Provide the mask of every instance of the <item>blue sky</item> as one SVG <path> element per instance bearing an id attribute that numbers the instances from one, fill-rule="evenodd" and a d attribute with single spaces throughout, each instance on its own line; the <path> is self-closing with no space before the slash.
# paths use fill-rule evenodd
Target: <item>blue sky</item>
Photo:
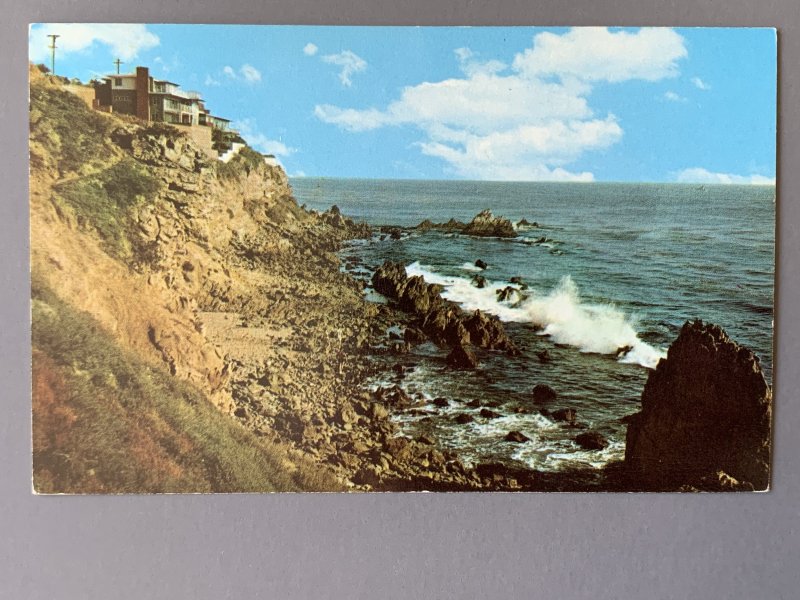
<path id="1" fill-rule="evenodd" d="M 114 71 L 113 59 L 123 59 L 123 72 L 137 65 L 150 66 L 153 75 L 179 83 L 184 89 L 200 91 L 212 113 L 232 119 L 248 141 L 259 150 L 277 155 L 290 175 L 378 178 L 599 181 L 679 181 L 713 183 L 774 183 L 775 174 L 776 80 L 776 37 L 773 29 L 685 28 L 593 28 L 485 27 L 419 28 L 85 24 L 39 24 L 30 29 L 30 59 L 49 64 L 46 33 L 59 33 L 56 73 L 85 80 Z"/>

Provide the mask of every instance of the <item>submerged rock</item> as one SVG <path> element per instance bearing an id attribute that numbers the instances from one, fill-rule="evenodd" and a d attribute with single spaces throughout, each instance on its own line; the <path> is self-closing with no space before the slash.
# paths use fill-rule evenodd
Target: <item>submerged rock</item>
<path id="1" fill-rule="evenodd" d="M 499 418 L 501 415 L 498 413 L 487 408 L 483 408 L 479 413 L 481 417 L 489 419 Z"/>
<path id="2" fill-rule="evenodd" d="M 546 349 L 545 350 L 535 353 L 542 364 L 551 362 L 551 356 L 548 350 Z"/>
<path id="3" fill-rule="evenodd" d="M 573 408 L 562 408 L 564 409 L 559 409 L 552 412 L 551 418 L 556 421 L 565 422 L 569 424 L 575 423 L 577 416 L 577 411 Z"/>
<path id="4" fill-rule="evenodd" d="M 511 286 L 508 286 L 503 289 L 496 292 L 498 301 L 501 302 L 517 303 L 522 299 L 522 295 L 520 293 L 518 289 Z"/>
<path id="5" fill-rule="evenodd" d="M 454 419 L 456 423 L 461 424 L 466 424 L 470 423 L 474 421 L 474 416 L 464 413 L 457 415 Z"/>
<path id="6" fill-rule="evenodd" d="M 511 431 L 505 436 L 504 440 L 517 443 L 523 443 L 530 440 L 530 438 L 518 431 Z"/>
<path id="7" fill-rule="evenodd" d="M 482 289 L 486 287 L 487 281 L 485 277 L 481 275 L 473 275 L 472 282 L 477 288 Z"/>
<path id="8" fill-rule="evenodd" d="M 677 489 L 682 486 L 701 486 L 720 471 L 738 483 L 750 483 L 757 491 L 769 487 L 772 391 L 765 381 L 758 359 L 750 350 L 733 342 L 720 327 L 696 321 L 686 323 L 666 356 L 649 375 L 642 397 L 642 410 L 631 418 L 627 429 L 625 463 L 629 474 L 646 487 L 660 489 Z"/>

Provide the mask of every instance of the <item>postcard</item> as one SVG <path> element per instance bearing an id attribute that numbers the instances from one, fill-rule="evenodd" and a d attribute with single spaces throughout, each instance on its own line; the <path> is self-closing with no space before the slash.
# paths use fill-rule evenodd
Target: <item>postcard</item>
<path id="1" fill-rule="evenodd" d="M 29 27 L 33 488 L 37 494 L 75 494 L 342 491 L 669 491 L 766 491 L 770 487 L 776 199 L 776 31 L 764 28 L 570 27 L 375 27 L 41 23 Z"/>

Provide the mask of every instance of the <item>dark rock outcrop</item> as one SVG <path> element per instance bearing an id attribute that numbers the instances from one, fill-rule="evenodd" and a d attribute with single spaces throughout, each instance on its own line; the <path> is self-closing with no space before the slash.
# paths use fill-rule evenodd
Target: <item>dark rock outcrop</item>
<path id="1" fill-rule="evenodd" d="M 470 344 L 486 349 L 502 350 L 515 356 L 519 351 L 507 335 L 501 322 L 495 317 L 490 317 L 478 311 L 466 316 L 457 305 L 444 300 L 441 296 L 442 287 L 434 284 L 427 284 L 421 276 L 407 277 L 404 264 L 387 261 L 374 272 L 372 282 L 376 291 L 398 302 L 401 309 L 418 317 L 417 325 L 435 342 L 442 345 L 463 346 Z"/>
<path id="2" fill-rule="evenodd" d="M 456 345 L 452 350 L 446 359 L 448 365 L 453 368 L 458 369 L 475 369 L 478 365 L 478 361 L 475 355 L 468 347 L 461 345 Z"/>
<path id="3" fill-rule="evenodd" d="M 530 438 L 518 431 L 511 431 L 505 436 L 504 440 L 517 443 L 523 443 L 530 440 Z"/>
<path id="4" fill-rule="evenodd" d="M 537 384 L 533 389 L 533 402 L 539 404 L 554 401 L 557 397 L 556 391 L 548 385 L 544 384 Z"/>
<path id="5" fill-rule="evenodd" d="M 477 259 L 475 262 L 475 266 L 480 269 L 485 270 L 488 268 L 488 264 L 484 261 L 481 259 Z"/>
<path id="6" fill-rule="evenodd" d="M 500 302 L 518 303 L 522 299 L 522 295 L 516 287 L 508 286 L 503 289 L 497 291 L 497 300 Z"/>
<path id="7" fill-rule="evenodd" d="M 565 422 L 569 424 L 575 423 L 577 418 L 577 411 L 573 408 L 563 408 L 552 412 L 551 418 L 556 421 Z"/>
<path id="8" fill-rule="evenodd" d="M 742 485 L 750 484 L 759 491 L 769 487 L 772 390 L 765 381 L 758 359 L 750 350 L 732 341 L 720 327 L 697 321 L 686 323 L 666 356 L 649 375 L 642 397 L 642 411 L 632 417 L 627 430 L 625 464 L 630 476 L 647 489 L 678 489 L 686 486 L 704 489 L 710 478 L 718 482 L 720 473 Z"/>
<path id="9" fill-rule="evenodd" d="M 517 233 L 511 221 L 502 217 L 494 217 L 489 209 L 482 211 L 477 215 L 473 219 L 462 231 L 463 234 L 481 237 L 516 237 Z"/>
<path id="10" fill-rule="evenodd" d="M 608 440 L 602 435 L 596 432 L 585 432 L 576 436 L 575 441 L 581 448 L 588 450 L 601 450 L 608 446 Z"/>
<path id="11" fill-rule="evenodd" d="M 472 282 L 477 288 L 482 289 L 486 287 L 487 281 L 485 277 L 481 275 L 474 275 L 472 278 Z"/>

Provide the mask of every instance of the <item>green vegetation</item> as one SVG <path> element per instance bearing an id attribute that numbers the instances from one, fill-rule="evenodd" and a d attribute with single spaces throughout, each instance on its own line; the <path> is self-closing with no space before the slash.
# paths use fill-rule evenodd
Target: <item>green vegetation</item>
<path id="1" fill-rule="evenodd" d="M 69 181 L 56 188 L 56 201 L 63 210 L 63 204 L 69 205 L 80 226 L 95 228 L 103 242 L 105 249 L 109 254 L 134 266 L 141 264 L 153 264 L 157 259 L 155 244 L 144 241 L 137 229 L 134 213 L 135 209 L 153 200 L 161 184 L 132 159 L 123 159 L 100 173 Z"/>
<path id="2" fill-rule="evenodd" d="M 89 493 L 277 491 L 337 489 L 336 481 L 310 463 L 302 463 L 291 473 L 287 471 L 283 451 L 263 441 L 211 405 L 198 390 L 120 349 L 93 318 L 68 306 L 34 278 L 32 288 L 33 320 L 33 460 L 35 489 L 40 492 Z"/>
<path id="3" fill-rule="evenodd" d="M 62 175 L 71 172 L 77 172 L 95 162 L 101 162 L 107 158 L 107 153 L 103 151 L 109 122 L 105 116 L 89 109 L 78 97 L 68 92 L 41 84 L 31 86 L 30 95 L 30 127 L 32 147 L 37 143 L 48 149 L 51 154 L 59 157 L 58 167 Z M 41 157 L 32 150 L 31 157 L 32 166 L 40 166 Z"/>
<path id="4" fill-rule="evenodd" d="M 244 174 L 248 174 L 264 165 L 264 158 L 262 154 L 248 146 L 244 146 L 233 158 L 226 163 L 220 163 L 218 166 L 218 175 L 224 179 L 234 179 Z"/>

